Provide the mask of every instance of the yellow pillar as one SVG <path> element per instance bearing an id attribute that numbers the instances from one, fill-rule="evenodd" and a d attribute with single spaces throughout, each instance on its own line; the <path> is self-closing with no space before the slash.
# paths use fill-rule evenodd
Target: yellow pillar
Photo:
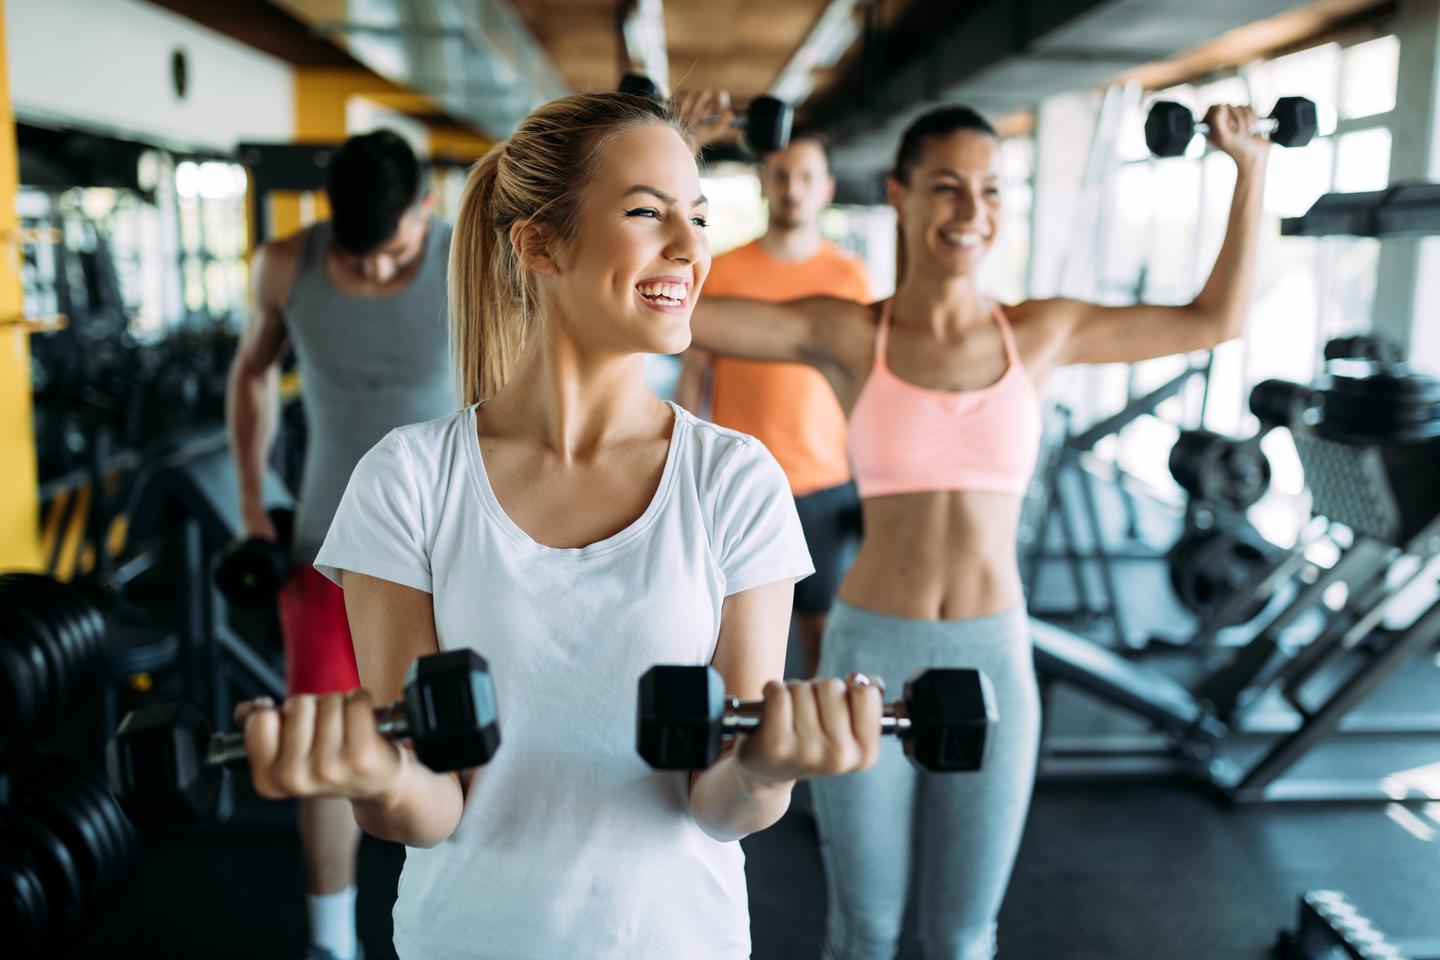
<path id="1" fill-rule="evenodd" d="M 461 127 L 433 125 L 427 130 L 431 157 L 465 161 L 479 160 L 493 145 L 494 141 Z"/>
<path id="2" fill-rule="evenodd" d="M 38 473 L 33 422 L 28 333 L 20 319 L 23 305 L 19 261 L 19 225 L 15 202 L 18 189 L 18 161 L 14 120 L 8 81 L 3 9 L 0 5 L 0 570 L 40 569 Z"/>

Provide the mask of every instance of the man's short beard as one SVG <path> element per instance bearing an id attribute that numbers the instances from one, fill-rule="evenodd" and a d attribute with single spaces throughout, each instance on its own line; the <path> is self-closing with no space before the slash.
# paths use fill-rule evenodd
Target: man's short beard
<path id="1" fill-rule="evenodd" d="M 777 209 L 772 209 L 770 213 L 770 221 L 773 226 L 783 229 L 794 229 L 805 226 L 809 223 L 803 216 L 787 214 Z"/>

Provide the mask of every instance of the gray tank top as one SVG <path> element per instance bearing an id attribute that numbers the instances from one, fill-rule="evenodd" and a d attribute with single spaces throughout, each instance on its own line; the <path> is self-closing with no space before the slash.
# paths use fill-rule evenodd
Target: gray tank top
<path id="1" fill-rule="evenodd" d="M 359 459 L 392 428 L 442 417 L 459 409 L 450 351 L 446 286 L 451 227 L 442 221 L 432 220 L 422 261 L 410 283 L 395 295 L 379 299 L 354 297 L 337 290 L 326 277 L 326 255 L 331 242 L 330 223 L 320 222 L 308 230 L 293 288 L 284 308 L 285 324 L 297 355 L 308 436 L 291 553 L 295 563 L 311 564 L 323 542 L 351 474 Z"/>

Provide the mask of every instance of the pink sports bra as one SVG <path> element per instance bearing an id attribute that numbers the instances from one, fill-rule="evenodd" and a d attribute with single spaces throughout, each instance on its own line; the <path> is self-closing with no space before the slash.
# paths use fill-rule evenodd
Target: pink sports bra
<path id="1" fill-rule="evenodd" d="M 954 392 L 922 388 L 893 375 L 885 362 L 892 301 L 885 302 L 876 334 L 874 365 L 849 418 L 849 449 L 861 498 L 918 492 L 956 490 L 1006 493 L 1023 496 L 1038 458 L 1042 427 L 1041 403 L 1016 351 L 1011 328 L 997 302 L 992 309 L 1004 342 L 1007 369 L 995 383 L 982 389 Z"/>

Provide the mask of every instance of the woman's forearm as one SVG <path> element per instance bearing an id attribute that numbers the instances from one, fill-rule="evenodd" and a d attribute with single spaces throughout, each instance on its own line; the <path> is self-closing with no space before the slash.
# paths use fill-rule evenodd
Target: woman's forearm
<path id="1" fill-rule="evenodd" d="M 756 361 L 789 362 L 809 362 L 820 346 L 811 342 L 811 326 L 806 312 L 794 304 L 774 303 L 735 297 L 702 297 L 693 311 L 691 320 L 692 346 L 721 355 Z"/>
<path id="2" fill-rule="evenodd" d="M 456 775 L 435 773 L 424 766 L 409 748 L 401 747 L 402 767 L 394 788 L 378 799 L 352 801 L 356 823 L 371 836 L 413 847 L 433 847 L 448 838 L 459 824 L 464 802 L 463 792 Z"/>
<path id="3" fill-rule="evenodd" d="M 1259 251 L 1259 237 L 1263 214 L 1266 162 L 1263 154 L 1255 160 L 1237 165 L 1237 178 L 1224 239 L 1209 277 L 1192 305 L 1216 328 L 1215 342 L 1221 342 L 1241 336 L 1251 301 Z"/>
<path id="4" fill-rule="evenodd" d="M 707 835 L 722 842 L 738 840 L 772 826 L 788 811 L 794 780 L 772 784 L 762 782 L 744 772 L 733 752 L 709 768 L 696 779 L 691 790 L 692 813 L 696 822 Z"/>

